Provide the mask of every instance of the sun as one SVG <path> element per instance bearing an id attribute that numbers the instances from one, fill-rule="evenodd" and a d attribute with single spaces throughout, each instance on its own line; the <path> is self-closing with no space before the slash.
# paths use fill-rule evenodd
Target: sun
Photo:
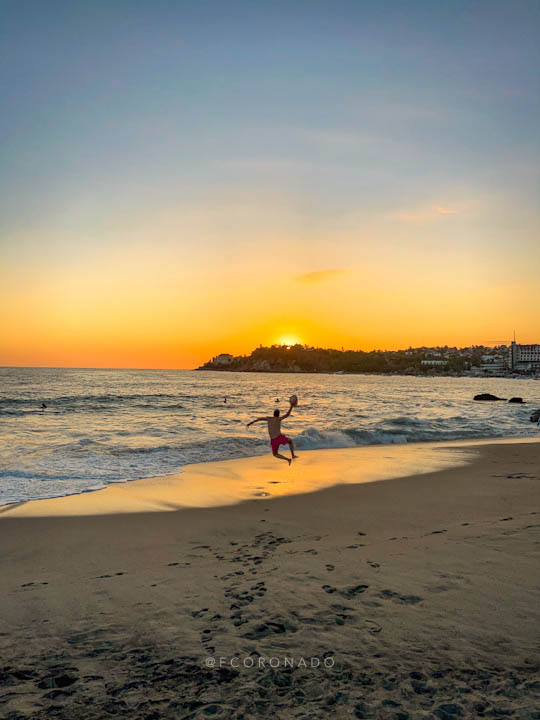
<path id="1" fill-rule="evenodd" d="M 296 336 L 291 334 L 286 334 L 280 336 L 275 343 L 280 345 L 290 347 L 298 344 L 301 345 L 303 344 L 301 340 Z"/>

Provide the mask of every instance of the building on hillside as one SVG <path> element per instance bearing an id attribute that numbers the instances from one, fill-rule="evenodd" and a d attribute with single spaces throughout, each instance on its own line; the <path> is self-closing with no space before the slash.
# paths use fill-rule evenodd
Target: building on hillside
<path id="1" fill-rule="evenodd" d="M 225 366 L 231 364 L 234 359 L 234 355 L 223 353 L 213 357 L 212 362 L 215 365 Z"/>
<path id="2" fill-rule="evenodd" d="M 540 369 L 540 344 L 530 344 L 528 345 L 518 344 L 513 340 L 508 352 L 508 364 L 511 370 L 526 370 Z"/>
<path id="3" fill-rule="evenodd" d="M 447 360 L 429 359 L 424 359 L 426 360 L 421 360 L 421 365 L 424 366 L 443 366 L 447 365 Z"/>
<path id="4" fill-rule="evenodd" d="M 496 375 L 504 373 L 508 366 L 506 357 L 502 355 L 490 355 L 482 355 L 482 361 L 479 367 L 480 371 L 486 374 L 494 374 Z"/>

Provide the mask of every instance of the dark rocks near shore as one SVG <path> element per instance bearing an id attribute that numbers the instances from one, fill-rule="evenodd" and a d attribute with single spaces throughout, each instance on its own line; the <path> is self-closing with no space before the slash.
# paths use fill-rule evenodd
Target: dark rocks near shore
<path id="1" fill-rule="evenodd" d="M 505 400 L 504 398 L 500 398 L 497 396 L 493 395 L 489 393 L 482 393 L 474 396 L 474 401 L 501 401 Z"/>
<path id="2" fill-rule="evenodd" d="M 531 422 L 538 422 L 540 419 L 540 409 L 536 410 L 531 414 L 530 419 Z"/>
<path id="3" fill-rule="evenodd" d="M 513 397 L 508 400 L 509 403 L 523 404 L 525 402 L 522 397 Z"/>

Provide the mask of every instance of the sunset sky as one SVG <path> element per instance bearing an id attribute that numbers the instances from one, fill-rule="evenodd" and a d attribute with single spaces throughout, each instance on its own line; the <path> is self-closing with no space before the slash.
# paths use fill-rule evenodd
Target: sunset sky
<path id="1" fill-rule="evenodd" d="M 136 0 L 2 0 L 0 7 L 1 84 L 2 88 L 0 187 L 0 365 L 191 368 L 220 352 L 248 353 L 257 345 L 292 339 L 311 345 L 365 349 L 444 344 L 459 346 L 509 340 L 515 327 L 520 342 L 540 342 L 540 3 L 534 0 L 327 2 Z"/>

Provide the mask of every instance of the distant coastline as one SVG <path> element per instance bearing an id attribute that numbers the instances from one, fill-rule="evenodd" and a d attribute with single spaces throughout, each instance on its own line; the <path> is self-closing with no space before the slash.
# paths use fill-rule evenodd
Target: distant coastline
<path id="1" fill-rule="evenodd" d="M 480 345 L 463 348 L 449 347 L 423 347 L 392 351 L 382 350 L 371 351 L 326 349 L 297 345 L 292 346 L 274 345 L 269 347 L 259 346 L 248 355 L 236 356 L 226 353 L 219 354 L 195 370 L 200 371 L 287 373 L 345 374 L 401 375 L 424 376 L 527 378 L 540 378 L 540 366 L 535 364 L 519 369 L 511 367 L 511 348 L 506 346 L 488 347 Z"/>

